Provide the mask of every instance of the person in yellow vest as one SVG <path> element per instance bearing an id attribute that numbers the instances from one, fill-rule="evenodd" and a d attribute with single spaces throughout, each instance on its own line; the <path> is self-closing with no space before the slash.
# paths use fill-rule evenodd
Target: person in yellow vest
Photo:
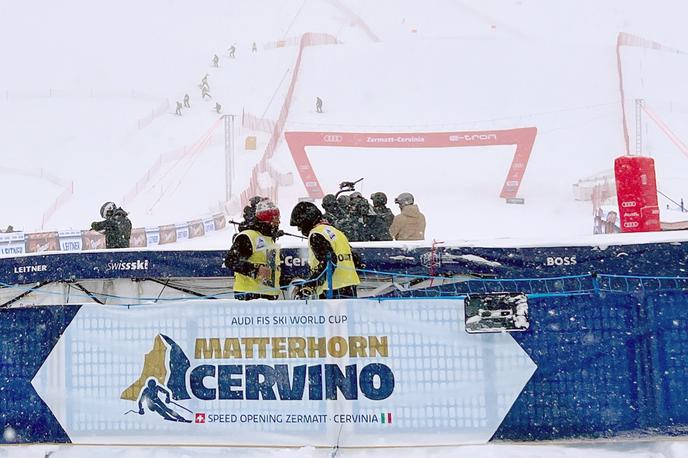
<path id="1" fill-rule="evenodd" d="M 304 283 L 302 287 L 313 287 L 319 298 L 327 298 L 329 289 L 328 281 L 326 272 L 328 263 L 332 262 L 332 291 L 330 295 L 333 298 L 357 298 L 357 286 L 360 282 L 356 269 L 359 260 L 355 258 L 346 235 L 323 219 L 323 215 L 316 205 L 310 202 L 299 202 L 292 211 L 289 224 L 298 228 L 304 235 L 308 237 L 310 276 Z"/>
<path id="2" fill-rule="evenodd" d="M 225 259 L 225 266 L 234 272 L 234 297 L 239 300 L 267 299 L 272 300 L 278 299 L 281 293 L 280 286 L 280 249 L 276 242 L 280 221 L 280 213 L 278 208 L 267 198 L 256 203 L 255 216 L 234 239 L 231 247 Z"/>

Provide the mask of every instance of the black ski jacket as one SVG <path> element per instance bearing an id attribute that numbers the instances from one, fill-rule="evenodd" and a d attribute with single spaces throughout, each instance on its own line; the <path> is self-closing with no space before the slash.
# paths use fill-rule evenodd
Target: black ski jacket
<path id="1" fill-rule="evenodd" d="M 93 222 L 90 229 L 104 233 L 106 238 L 106 246 L 108 249 L 113 248 L 129 248 L 132 224 L 128 217 L 128 213 L 121 208 L 116 208 L 111 216 L 102 221 Z"/>

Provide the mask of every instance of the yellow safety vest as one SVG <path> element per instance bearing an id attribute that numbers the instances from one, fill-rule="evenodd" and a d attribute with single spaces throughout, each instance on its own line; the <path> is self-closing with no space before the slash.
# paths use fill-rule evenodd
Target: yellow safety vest
<path id="1" fill-rule="evenodd" d="M 251 293 L 274 296 L 280 295 L 280 249 L 272 237 L 266 236 L 255 230 L 245 230 L 239 233 L 248 236 L 252 246 L 252 255 L 246 260 L 256 266 L 264 265 L 272 269 L 272 277 L 267 283 L 263 283 L 260 278 L 256 278 L 235 272 L 234 291 L 239 292 Z"/>
<path id="2" fill-rule="evenodd" d="M 309 236 L 309 240 L 312 234 L 320 234 L 329 242 L 337 258 L 335 267 L 332 276 L 332 283 L 333 291 L 348 286 L 361 284 L 354 265 L 352 253 L 348 240 L 344 234 L 333 226 L 323 224 L 319 224 L 310 231 Z M 315 256 L 309 244 L 309 265 L 312 271 L 316 270 L 319 264 L 319 260 Z M 324 284 L 318 288 L 317 293 L 320 294 L 324 291 L 329 289 L 326 279 Z"/>

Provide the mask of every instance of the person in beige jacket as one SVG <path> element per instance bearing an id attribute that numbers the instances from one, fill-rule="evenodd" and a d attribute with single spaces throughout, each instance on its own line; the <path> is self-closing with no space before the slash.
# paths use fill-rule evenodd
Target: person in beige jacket
<path id="1" fill-rule="evenodd" d="M 389 231 L 394 240 L 424 240 L 424 235 L 426 224 L 425 216 L 420 211 L 417 205 L 414 204 L 414 198 L 412 194 L 404 192 L 395 199 L 395 203 L 399 205 L 401 213 L 395 216 L 391 225 Z"/>

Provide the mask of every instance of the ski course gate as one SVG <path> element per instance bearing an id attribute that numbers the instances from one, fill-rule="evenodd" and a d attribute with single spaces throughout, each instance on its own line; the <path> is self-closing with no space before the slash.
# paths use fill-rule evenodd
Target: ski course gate
<path id="1" fill-rule="evenodd" d="M 285 137 L 300 176 L 310 197 L 316 199 L 322 198 L 324 193 L 306 152 L 306 148 L 312 146 L 376 148 L 429 148 L 481 146 L 516 145 L 515 153 L 499 196 L 506 199 L 516 197 L 524 175 L 537 133 L 537 127 L 527 127 L 503 130 L 403 133 L 319 132 L 309 132 L 297 131 L 285 132 Z"/>

